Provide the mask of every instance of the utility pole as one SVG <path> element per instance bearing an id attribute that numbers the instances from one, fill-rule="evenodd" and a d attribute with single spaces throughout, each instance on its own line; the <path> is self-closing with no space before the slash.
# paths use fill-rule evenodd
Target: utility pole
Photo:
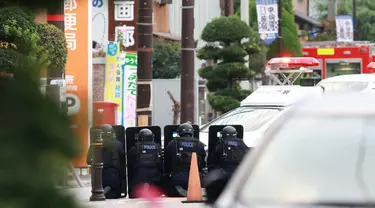
<path id="1" fill-rule="evenodd" d="M 151 97 L 152 77 L 152 64 L 153 42 L 153 0 L 139 0 L 138 13 L 138 19 L 137 23 L 138 31 L 137 63 L 138 68 L 137 73 L 137 126 L 150 126 L 152 121 Z"/>
<path id="2" fill-rule="evenodd" d="M 241 20 L 245 22 L 249 25 L 249 0 L 241 0 L 240 4 L 241 12 Z"/>
<path id="3" fill-rule="evenodd" d="M 336 13 L 337 13 L 336 0 L 328 0 L 328 13 L 327 20 L 332 21 L 336 20 L 335 19 Z"/>
<path id="4" fill-rule="evenodd" d="M 195 68 L 195 52 L 194 29 L 194 8 L 195 0 L 183 0 L 182 7 L 182 28 L 181 51 L 181 113 L 181 117 L 180 122 L 182 123 L 188 121 L 194 122 L 195 112 Z"/>
<path id="5" fill-rule="evenodd" d="M 234 0 L 225 0 L 225 16 L 233 16 L 234 14 Z"/>
<path id="6" fill-rule="evenodd" d="M 278 3 L 278 15 L 279 21 L 278 30 L 279 46 L 279 55 L 281 58 L 283 52 L 283 48 L 282 35 L 282 10 L 283 4 L 282 0 L 279 0 Z"/>
<path id="7" fill-rule="evenodd" d="M 354 40 L 358 40 L 357 22 L 356 11 L 356 0 L 352 0 L 352 8 L 353 24 L 353 38 Z"/>

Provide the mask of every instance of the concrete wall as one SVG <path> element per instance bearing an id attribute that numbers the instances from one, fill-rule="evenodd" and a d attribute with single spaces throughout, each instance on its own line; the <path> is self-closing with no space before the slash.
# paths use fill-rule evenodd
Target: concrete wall
<path id="1" fill-rule="evenodd" d="M 173 124 L 173 110 L 172 112 L 173 105 L 172 101 L 166 91 L 170 91 L 176 101 L 180 102 L 180 79 L 153 79 L 152 93 L 152 125 L 156 125 L 162 127 L 163 131 L 164 126 Z M 198 94 L 197 92 L 194 99 L 196 100 L 195 111 L 196 116 L 195 121 L 198 125 L 198 113 L 199 105 L 197 105 L 198 101 Z"/>

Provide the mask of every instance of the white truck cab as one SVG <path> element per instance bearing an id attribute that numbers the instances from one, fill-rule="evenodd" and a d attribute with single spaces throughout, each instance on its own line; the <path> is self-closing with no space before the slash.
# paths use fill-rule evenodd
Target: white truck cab
<path id="1" fill-rule="evenodd" d="M 316 85 L 323 88 L 325 93 L 351 93 L 355 92 L 362 93 L 375 93 L 375 75 L 373 74 L 352 74 L 348 75 L 341 75 L 325 79 L 320 82 Z"/>
<path id="2" fill-rule="evenodd" d="M 287 110 L 303 98 L 307 96 L 318 95 L 322 94 L 321 88 L 313 87 L 304 87 L 296 85 L 290 85 L 288 86 L 263 86 L 251 94 L 241 102 L 241 106 L 229 112 L 206 124 L 200 128 L 200 140 L 207 145 L 208 143 L 208 136 L 209 126 L 214 125 L 242 125 L 244 128 L 244 141 L 248 147 L 254 147 L 262 136 L 263 134 L 274 121 Z"/>

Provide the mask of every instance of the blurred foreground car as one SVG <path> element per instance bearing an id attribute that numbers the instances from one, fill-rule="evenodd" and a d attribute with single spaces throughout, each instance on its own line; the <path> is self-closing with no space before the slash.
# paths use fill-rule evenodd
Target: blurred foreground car
<path id="1" fill-rule="evenodd" d="M 265 134 L 263 142 L 254 149 L 244 160 L 229 182 L 227 178 L 218 174 L 210 173 L 207 177 L 208 185 L 206 190 L 210 202 L 214 202 L 214 207 L 222 208 L 253 207 L 264 205 L 279 206 L 313 205 L 321 207 L 375 207 L 375 97 L 369 94 L 348 94 L 332 95 L 312 99 L 298 103 L 295 107 L 284 114 L 275 122 Z M 221 188 L 228 182 L 223 192 Z"/>

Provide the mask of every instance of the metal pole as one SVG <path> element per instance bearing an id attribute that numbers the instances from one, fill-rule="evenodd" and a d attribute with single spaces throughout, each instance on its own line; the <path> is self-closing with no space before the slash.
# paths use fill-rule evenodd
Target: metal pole
<path id="1" fill-rule="evenodd" d="M 151 97 L 152 81 L 152 65 L 153 43 L 153 0 L 139 0 L 138 14 L 138 23 L 137 21 L 138 33 L 137 64 L 138 68 L 137 73 L 137 123 L 139 123 L 141 119 L 144 126 L 150 126 L 152 121 Z M 148 120 L 148 123 L 143 122 Z M 143 118 L 147 117 L 147 119 Z"/>
<path id="2" fill-rule="evenodd" d="M 234 14 L 234 0 L 225 0 L 225 16 L 233 16 Z"/>
<path id="3" fill-rule="evenodd" d="M 240 9 L 241 7 L 241 20 L 245 22 L 249 25 L 249 0 L 241 0 Z"/>
<path id="4" fill-rule="evenodd" d="M 103 169 L 102 152 L 103 141 L 102 136 L 102 129 L 99 128 L 94 130 L 94 142 L 90 145 L 92 145 L 92 152 L 93 162 L 91 168 L 92 168 L 91 175 L 92 190 L 92 194 L 89 200 L 92 201 L 102 201 L 106 200 L 105 196 L 104 195 L 104 191 L 102 185 L 102 171 Z"/>
<path id="5" fill-rule="evenodd" d="M 282 9 L 283 5 L 282 0 L 279 0 L 278 3 L 278 16 L 279 20 L 278 31 L 279 35 L 278 33 L 279 43 L 279 55 L 281 58 L 283 52 L 283 48 L 282 35 Z"/>
<path id="6" fill-rule="evenodd" d="M 194 108 L 195 102 L 195 88 L 194 90 L 195 82 L 195 52 L 194 29 L 194 0 L 183 0 L 182 7 L 182 29 L 181 52 L 181 117 L 180 122 L 192 121 L 194 124 L 195 118 Z"/>
<path id="7" fill-rule="evenodd" d="M 353 24 L 353 40 L 358 40 L 357 22 L 356 11 L 356 0 L 352 0 L 352 8 Z"/>

